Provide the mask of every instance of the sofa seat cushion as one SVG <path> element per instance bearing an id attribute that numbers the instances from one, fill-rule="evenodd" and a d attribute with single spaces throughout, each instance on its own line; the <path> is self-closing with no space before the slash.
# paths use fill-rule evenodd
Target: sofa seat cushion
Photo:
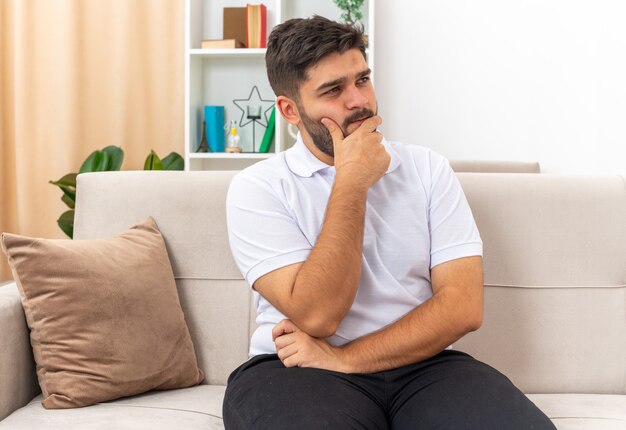
<path id="1" fill-rule="evenodd" d="M 41 406 L 42 397 L 38 396 L 24 407 L 16 411 L 0 423 L 0 429 L 63 430 L 69 429 L 86 430 L 115 430 L 119 429 L 138 430 L 180 429 L 223 429 L 222 418 L 222 405 L 225 387 L 216 385 L 202 385 L 188 388 L 164 391 L 156 391 L 82 408 L 47 410 Z"/>
<path id="2" fill-rule="evenodd" d="M 222 404 L 226 387 L 219 385 L 201 385 L 183 389 L 153 392 L 94 405 L 89 407 L 63 410 L 46 410 L 41 405 L 41 396 L 37 397 L 24 407 L 16 411 L 0 423 L 0 429 L 7 430 L 28 428 L 34 430 L 58 430 L 70 428 L 80 430 L 108 430 L 127 429 L 131 430 L 184 428 L 189 429 L 223 429 L 222 416 Z M 559 430 L 626 430 L 626 395 L 576 394 L 529 394 L 528 396 L 555 424 Z"/>
<path id="3" fill-rule="evenodd" d="M 529 394 L 528 396 L 553 422 L 559 430 L 592 430 L 596 429 L 611 430 L 626 430 L 626 395 L 584 394 Z"/>

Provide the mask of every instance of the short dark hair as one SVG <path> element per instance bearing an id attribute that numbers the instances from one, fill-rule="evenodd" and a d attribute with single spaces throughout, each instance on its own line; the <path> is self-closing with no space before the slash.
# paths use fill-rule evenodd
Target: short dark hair
<path id="1" fill-rule="evenodd" d="M 266 55 L 266 65 L 269 82 L 276 95 L 284 95 L 299 102 L 299 87 L 307 78 L 307 70 L 331 53 L 343 53 L 352 49 L 359 49 L 365 58 L 365 43 L 363 35 L 363 27 L 339 23 L 314 14 L 312 18 L 298 18 L 288 20 L 274 28 L 268 39 Z"/>

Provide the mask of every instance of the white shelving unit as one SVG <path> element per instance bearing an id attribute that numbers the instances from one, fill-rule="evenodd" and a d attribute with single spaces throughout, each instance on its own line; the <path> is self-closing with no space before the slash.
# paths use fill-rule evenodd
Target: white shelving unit
<path id="1" fill-rule="evenodd" d="M 201 49 L 201 41 L 205 39 L 221 39 L 223 35 L 223 7 L 245 7 L 248 2 L 240 0 L 186 0 L 185 99 L 185 170 L 239 170 L 293 146 L 293 140 L 287 132 L 287 125 L 276 111 L 276 127 L 274 141 L 268 153 L 254 153 L 246 152 L 237 154 L 219 153 L 196 153 L 202 134 L 202 124 L 205 105 L 220 105 L 225 107 L 225 124 L 234 119 L 238 124 L 242 113 L 232 100 L 247 98 L 253 86 L 257 86 L 262 99 L 274 100 L 275 96 L 268 82 L 265 67 L 265 49 Z M 268 36 L 274 26 L 288 19 L 299 17 L 307 17 L 317 14 L 339 21 L 341 12 L 332 0 L 267 0 L 262 2 L 267 8 L 267 32 Z M 369 38 L 369 46 L 367 51 L 368 63 L 373 72 L 374 56 L 374 0 L 365 0 L 362 10 L 365 32 Z M 252 151 L 252 125 L 237 128 L 244 151 Z M 257 142 L 266 129 L 259 126 L 256 130 Z"/>

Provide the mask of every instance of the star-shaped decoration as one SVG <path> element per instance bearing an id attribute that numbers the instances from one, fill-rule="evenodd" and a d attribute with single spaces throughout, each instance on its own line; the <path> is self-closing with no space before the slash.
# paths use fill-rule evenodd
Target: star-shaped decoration
<path id="1" fill-rule="evenodd" d="M 253 86 L 247 99 L 236 99 L 232 101 L 242 112 L 240 121 L 239 122 L 239 127 L 243 127 L 252 122 L 255 122 L 266 128 L 268 127 L 269 114 L 274 105 L 274 100 L 268 100 L 262 99 L 257 86 Z M 248 107 L 256 108 L 260 108 L 260 112 L 264 113 L 257 118 L 248 116 Z"/>

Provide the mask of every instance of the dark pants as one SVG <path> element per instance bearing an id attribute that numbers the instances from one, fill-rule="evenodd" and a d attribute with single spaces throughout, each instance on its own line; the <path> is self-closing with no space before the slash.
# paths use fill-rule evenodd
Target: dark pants
<path id="1" fill-rule="evenodd" d="M 254 357 L 234 371 L 229 378 L 223 408 L 225 429 L 307 430 L 312 429 L 478 429 L 482 430 L 533 429 L 556 429 L 549 419 L 520 391 L 503 375 L 494 369 L 462 352 L 446 350 L 432 358 L 419 363 L 388 371 L 371 374 L 346 374 L 313 368 L 285 368 L 276 355 L 263 355 Z"/>

